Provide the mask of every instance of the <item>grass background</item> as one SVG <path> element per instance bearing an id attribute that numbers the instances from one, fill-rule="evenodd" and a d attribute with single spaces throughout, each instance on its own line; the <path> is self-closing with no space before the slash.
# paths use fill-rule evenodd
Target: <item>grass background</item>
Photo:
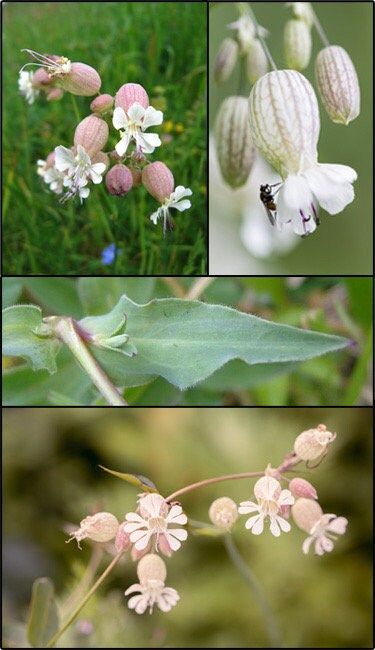
<path id="1" fill-rule="evenodd" d="M 335 216 L 331 216 L 321 210 L 322 225 L 313 235 L 305 240 L 298 240 L 298 246 L 284 256 L 266 258 L 260 263 L 246 249 L 240 241 L 237 232 L 239 227 L 234 213 L 210 214 L 210 230 L 224 228 L 221 224 L 232 223 L 232 230 L 227 226 L 225 230 L 226 246 L 226 256 L 235 263 L 241 257 L 243 261 L 240 273 L 255 275 L 264 274 L 339 274 L 348 275 L 372 274 L 373 246 L 373 211 L 372 206 L 373 184 L 372 142 L 373 122 L 372 114 L 373 108 L 372 94 L 373 2 L 318 2 L 312 4 L 331 44 L 341 45 L 350 54 L 358 74 L 361 92 L 361 114 L 347 127 L 331 123 L 318 97 L 321 122 L 321 129 L 318 148 L 320 163 L 342 163 L 352 167 L 358 172 L 358 180 L 354 183 L 355 199 L 343 212 Z M 215 58 L 221 42 L 229 33 L 225 25 L 235 20 L 237 15 L 235 3 L 210 3 L 209 18 L 209 69 L 210 73 L 209 94 L 210 100 L 209 125 L 212 130 L 217 111 L 224 98 L 238 92 L 239 68 L 238 64 L 231 78 L 221 86 L 217 86 L 211 75 Z M 266 42 L 277 66 L 282 69 L 285 65 L 283 54 L 283 39 L 284 25 L 291 15 L 284 2 L 251 2 L 252 6 L 259 23 L 271 32 Z M 303 73 L 315 87 L 314 66 L 317 55 L 322 46 L 316 30 L 312 30 L 313 48 L 310 64 Z M 217 275 L 220 271 L 220 255 L 213 272 Z M 244 86 L 244 95 L 250 94 L 250 83 Z M 236 192 L 233 190 L 233 207 L 236 202 Z M 210 193 L 216 189 L 210 186 Z"/>
<path id="2" fill-rule="evenodd" d="M 4 180 L 3 211 L 4 273 L 8 275 L 21 274 L 121 274 L 128 275 L 157 274 L 204 274 L 206 270 L 205 230 L 206 226 L 206 4 L 198 2 L 7 2 L 4 7 L 4 75 L 3 168 Z M 113 95 L 125 82 L 138 82 L 146 88 L 152 105 L 164 111 L 164 126 L 156 128 L 161 135 L 173 138 L 151 154 L 150 161 L 162 160 L 172 169 L 176 183 L 193 189 L 192 208 L 182 214 L 175 212 L 175 230 L 163 240 L 162 229 L 153 225 L 148 218 L 158 204 L 141 188 L 133 189 L 125 199 L 108 195 L 104 185 L 93 187 L 89 198 L 81 206 L 77 200 L 66 206 L 59 205 L 56 195 L 49 192 L 36 173 L 36 160 L 43 159 L 58 145 L 70 146 L 77 121 L 71 95 L 67 92 L 61 101 L 49 103 L 41 95 L 31 107 L 18 93 L 18 71 L 30 58 L 21 48 L 65 55 L 73 61 L 82 61 L 97 69 L 102 79 L 102 91 Z M 111 266 L 103 267 L 100 260 L 102 249 L 113 241 L 122 251 Z M 88 115 L 91 98 L 75 97 L 81 119 Z M 118 133 L 112 128 L 106 151 L 113 149 Z"/>
<path id="3" fill-rule="evenodd" d="M 48 575 L 54 579 L 60 604 L 73 591 L 90 557 L 90 545 L 84 541 L 80 552 L 74 543 L 66 545 L 65 522 L 77 523 L 94 508 L 112 511 L 120 520 L 134 507 L 137 489 L 99 470 L 98 463 L 116 470 L 146 475 L 164 495 L 195 481 L 222 474 L 263 469 L 269 462 L 276 465 L 292 447 L 296 435 L 321 421 L 338 434 L 325 459 L 318 468 L 308 471 L 302 464 L 301 475 L 315 484 L 323 510 L 345 516 L 349 521 L 347 533 L 336 542 L 333 552 L 322 557 L 303 555 L 301 548 L 305 534 L 293 526 L 291 532 L 275 538 L 267 531 L 257 538 L 244 529 L 245 517 L 240 517 L 233 534 L 245 561 L 261 584 L 281 630 L 285 648 L 372 648 L 372 432 L 370 408 L 163 409 L 33 409 L 5 409 L 3 436 L 4 526 L 3 563 L 4 647 L 25 647 L 25 624 L 32 582 L 37 576 Z M 135 580 L 135 567 L 128 556 L 104 583 L 69 631 L 61 639 L 60 647 L 84 648 L 129 647 L 151 648 L 208 647 L 270 648 L 270 643 L 259 604 L 227 557 L 221 539 L 189 536 L 181 549 L 167 561 L 168 584 L 178 590 L 182 599 L 168 615 L 157 611 L 140 617 L 128 610 L 123 593 Z M 189 517 L 206 522 L 209 504 L 217 497 L 227 495 L 237 502 L 251 498 L 254 480 L 241 480 L 212 485 L 179 498 Z M 82 634 L 84 620 L 93 626 L 90 635 Z"/>

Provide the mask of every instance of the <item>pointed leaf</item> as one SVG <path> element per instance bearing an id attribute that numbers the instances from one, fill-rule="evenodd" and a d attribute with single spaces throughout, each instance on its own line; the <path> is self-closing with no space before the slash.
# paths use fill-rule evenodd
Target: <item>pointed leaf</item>
<path id="1" fill-rule="evenodd" d="M 349 343 L 345 338 L 273 323 L 228 307 L 176 299 L 166 299 L 154 300 L 145 305 L 138 305 L 123 295 L 116 308 L 127 317 L 126 331 L 132 344 L 138 349 L 137 357 L 129 358 L 114 351 L 91 347 L 92 352 L 117 386 L 132 386 L 144 383 L 146 377 L 161 376 L 181 389 L 186 389 L 205 379 L 232 359 L 240 359 L 249 364 L 267 364 L 303 361 L 330 352 L 345 348 Z"/>
<path id="2" fill-rule="evenodd" d="M 151 480 L 146 477 L 139 475 L 118 472 L 107 468 L 101 465 L 99 465 L 100 468 L 122 480 L 126 481 L 131 484 L 140 489 L 147 492 L 158 492 L 157 488 Z"/>
<path id="3" fill-rule="evenodd" d="M 47 646 L 48 642 L 58 629 L 59 625 L 59 618 L 57 606 L 54 597 L 54 584 L 49 578 L 45 577 L 34 581 L 32 589 L 32 595 L 30 607 L 27 631 L 28 640 L 32 647 L 42 648 Z"/>
<path id="4" fill-rule="evenodd" d="M 40 337 L 35 334 L 35 330 L 41 327 L 42 323 L 42 312 L 39 307 L 32 305 L 17 305 L 3 309 L 3 355 L 18 357 L 22 357 L 30 362 L 34 370 L 46 369 L 51 373 L 56 372 L 56 365 L 55 358 L 60 346 L 59 342 L 54 338 L 44 337 Z"/>

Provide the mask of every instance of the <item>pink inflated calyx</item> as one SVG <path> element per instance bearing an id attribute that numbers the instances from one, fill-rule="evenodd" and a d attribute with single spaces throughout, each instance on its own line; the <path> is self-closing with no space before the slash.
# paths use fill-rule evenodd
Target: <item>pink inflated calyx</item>
<path id="1" fill-rule="evenodd" d="M 32 83 L 33 87 L 37 88 L 41 88 L 41 87 L 50 85 L 53 81 L 51 77 L 45 69 L 41 67 L 36 70 L 34 74 L 32 79 Z"/>
<path id="2" fill-rule="evenodd" d="M 102 94 L 97 97 L 91 102 L 90 107 L 91 111 L 95 113 L 103 113 L 111 109 L 114 103 L 114 99 L 111 95 L 107 94 Z"/>
<path id="3" fill-rule="evenodd" d="M 101 85 L 101 79 L 97 71 L 93 68 L 83 63 L 78 62 L 76 63 L 72 63 L 69 72 L 59 77 L 59 85 L 65 90 L 79 96 L 91 96 L 99 92 Z"/>
<path id="4" fill-rule="evenodd" d="M 318 497 L 316 490 L 313 485 L 306 480 L 298 477 L 299 478 L 294 478 L 290 481 L 289 485 L 289 489 L 294 497 L 297 498 L 303 497 L 309 499 L 317 499 Z"/>
<path id="5" fill-rule="evenodd" d="M 157 161 L 146 166 L 142 172 L 142 182 L 147 191 L 158 201 L 162 203 L 169 198 L 174 189 L 174 178 L 172 173 L 164 163 Z"/>
<path id="6" fill-rule="evenodd" d="M 95 115 L 90 115 L 81 121 L 76 128 L 74 136 L 74 146 L 80 145 L 83 147 L 90 157 L 94 156 L 97 152 L 101 151 L 107 142 L 109 133 L 109 129 L 107 123 L 101 118 Z"/>
<path id="7" fill-rule="evenodd" d="M 149 105 L 149 99 L 146 90 L 139 84 L 131 83 L 127 83 L 120 87 L 115 96 L 115 107 L 120 107 L 127 111 L 135 102 L 139 103 L 142 107 L 146 109 Z"/>
<path id="8" fill-rule="evenodd" d="M 121 164 L 116 164 L 110 169 L 105 178 L 105 183 L 107 188 L 110 193 L 116 196 L 123 196 L 129 192 L 132 187 L 133 183 L 133 178 L 130 170 L 125 165 Z"/>
<path id="9" fill-rule="evenodd" d="M 47 101 L 57 101 L 61 99 L 63 97 L 64 93 L 63 89 L 59 88 L 50 88 L 52 89 L 47 92 Z"/>

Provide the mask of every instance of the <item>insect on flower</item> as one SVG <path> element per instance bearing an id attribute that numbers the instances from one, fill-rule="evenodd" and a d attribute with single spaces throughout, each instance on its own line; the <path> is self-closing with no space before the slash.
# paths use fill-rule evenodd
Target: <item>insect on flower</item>
<path id="1" fill-rule="evenodd" d="M 272 188 L 282 185 L 279 183 L 273 185 L 266 184 L 260 186 L 260 198 L 266 210 L 267 216 L 272 226 L 276 225 L 277 211 L 277 207 L 275 203 L 274 195 L 272 192 Z M 274 193 L 276 194 L 278 190 Z"/>

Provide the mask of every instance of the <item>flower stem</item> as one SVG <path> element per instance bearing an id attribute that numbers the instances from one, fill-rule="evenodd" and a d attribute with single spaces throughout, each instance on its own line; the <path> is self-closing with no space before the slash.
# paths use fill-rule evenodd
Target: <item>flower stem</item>
<path id="1" fill-rule="evenodd" d="M 63 604 L 61 609 L 63 618 L 69 615 L 70 612 L 73 611 L 85 592 L 90 586 L 94 579 L 104 553 L 103 548 L 99 545 L 95 545 L 93 549 L 92 555 L 84 573 L 81 579 L 71 594 Z"/>
<path id="2" fill-rule="evenodd" d="M 77 104 L 75 96 L 71 93 L 69 93 L 71 98 L 72 103 L 75 116 L 78 122 L 82 121 L 81 120 Z"/>
<path id="3" fill-rule="evenodd" d="M 54 646 L 60 637 L 71 624 L 83 608 L 93 594 L 109 574 L 116 565 L 122 556 L 124 551 L 117 554 L 92 587 L 63 625 L 51 638 L 48 643 L 46 647 L 50 648 Z"/>
<path id="4" fill-rule="evenodd" d="M 81 366 L 89 376 L 92 381 L 109 404 L 113 406 L 127 406 L 127 404 L 109 378 L 84 343 L 77 330 L 71 317 L 63 317 L 53 316 L 45 319 L 52 327 L 56 335 L 61 341 L 67 345 Z"/>
<path id="5" fill-rule="evenodd" d="M 267 45 L 264 39 L 260 33 L 259 25 L 256 18 L 251 6 L 251 4 L 249 1 L 248 6 L 249 12 L 255 28 L 256 36 L 260 42 L 263 48 L 265 54 L 268 59 L 271 66 L 275 71 L 278 69 L 271 55 Z"/>
<path id="6" fill-rule="evenodd" d="M 201 277 L 194 283 L 192 285 L 186 294 L 185 293 L 184 299 L 189 300 L 197 300 L 204 292 L 216 279 L 215 277 Z"/>
<path id="7" fill-rule="evenodd" d="M 280 631 L 272 610 L 267 600 L 262 587 L 249 568 L 242 557 L 230 533 L 224 536 L 224 544 L 228 555 L 231 561 L 241 574 L 251 590 L 262 612 L 269 640 L 271 647 L 279 648 L 283 647 Z"/>
<path id="8" fill-rule="evenodd" d="M 176 279 L 172 277 L 162 277 L 161 279 L 164 283 L 172 292 L 175 297 L 180 298 L 184 298 L 185 294 L 185 293 L 184 289 Z"/>
<path id="9" fill-rule="evenodd" d="M 234 474 L 224 475 L 216 477 L 203 480 L 189 485 L 176 491 L 170 495 L 164 500 L 168 502 L 181 495 L 199 488 L 204 487 L 207 485 L 230 480 L 242 479 L 256 477 L 265 475 L 263 470 L 259 472 L 247 472 Z"/>
<path id="10" fill-rule="evenodd" d="M 317 31 L 319 36 L 323 43 L 325 47 L 328 47 L 330 44 L 327 37 L 317 16 L 314 9 L 313 9 L 311 4 L 310 4 L 314 25 Z"/>

